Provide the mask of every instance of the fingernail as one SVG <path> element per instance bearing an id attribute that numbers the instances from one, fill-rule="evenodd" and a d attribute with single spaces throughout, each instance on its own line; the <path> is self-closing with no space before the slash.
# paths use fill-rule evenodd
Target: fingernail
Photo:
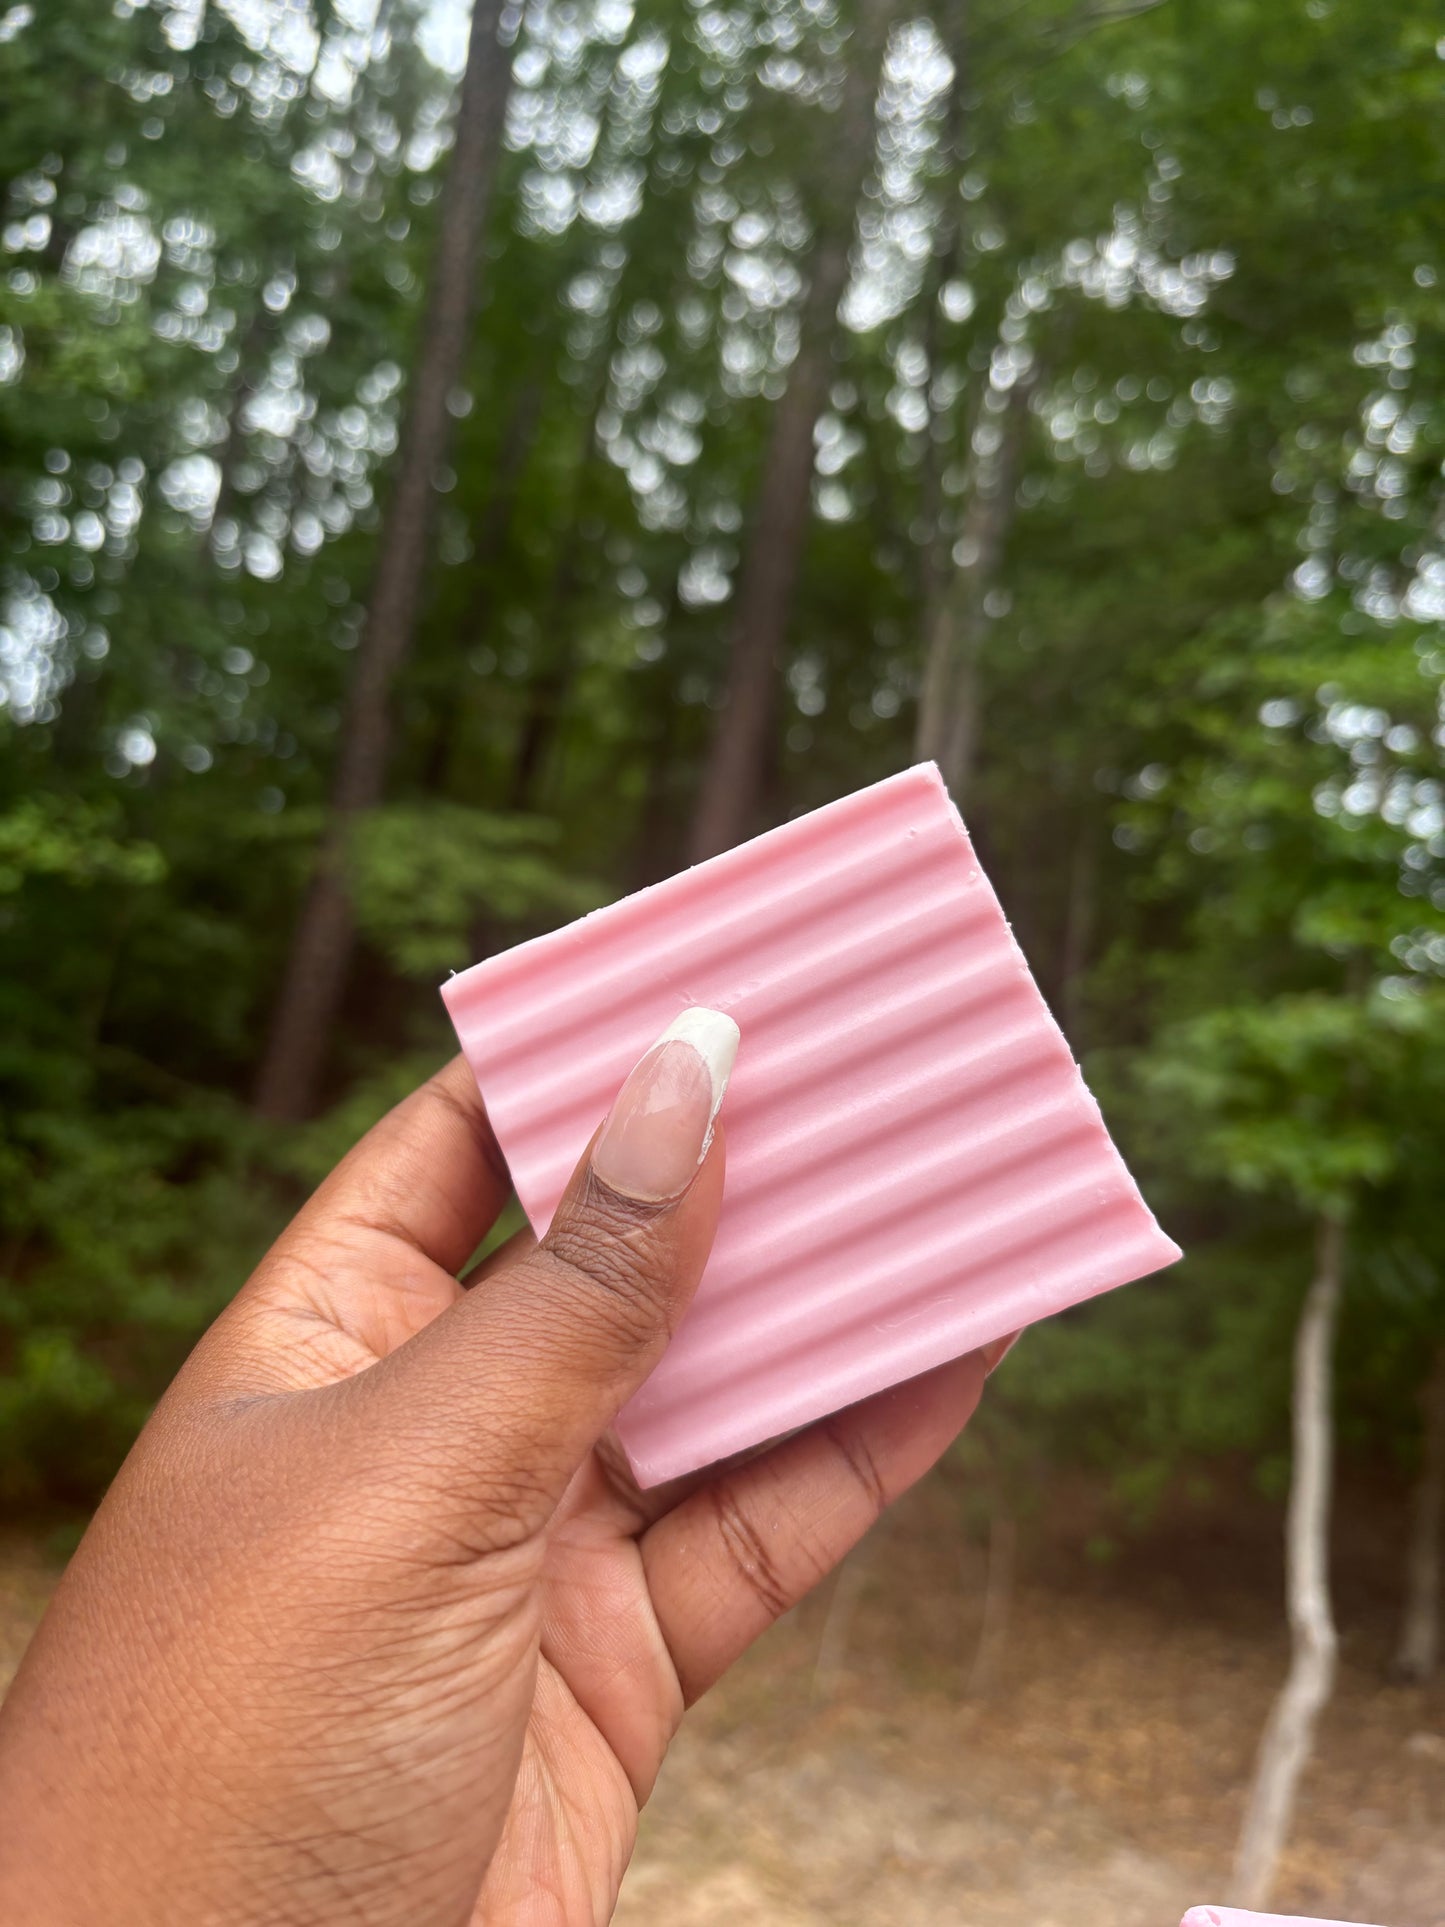
<path id="1" fill-rule="evenodd" d="M 613 1190 L 640 1200 L 662 1202 L 686 1190 L 707 1152 L 739 1044 L 740 1031 L 730 1016 L 697 1006 L 682 1013 L 647 1052 L 627 1078 L 609 1114 L 592 1156 L 593 1171 Z"/>

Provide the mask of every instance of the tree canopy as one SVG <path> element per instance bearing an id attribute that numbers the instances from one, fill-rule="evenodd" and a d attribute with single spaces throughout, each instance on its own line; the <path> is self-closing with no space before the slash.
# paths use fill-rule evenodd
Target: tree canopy
<path id="1" fill-rule="evenodd" d="M 444 972 L 925 754 L 939 755 L 1039 978 L 1189 1265 L 1040 1333 L 1000 1384 L 998 1435 L 1106 1465 L 1140 1498 L 1186 1456 L 1248 1454 L 1268 1473 L 1284 1443 L 1289 1334 L 1321 1209 L 1351 1220 L 1350 1447 L 1409 1458 L 1413 1430 L 1398 1418 L 1445 1326 L 1438 1191 L 1445 961 L 1445 386 L 1439 18 L 1419 0 L 1365 10 L 1326 0 L 948 0 L 922 14 L 883 0 L 534 0 L 490 14 L 480 60 L 500 113 L 455 372 L 428 361 L 456 223 L 447 196 L 470 9 L 438 0 L 0 0 L 0 1487 L 10 1499 L 92 1496 L 178 1356 L 345 1136 L 448 1047 L 435 985 Z M 335 1001 L 279 1125 L 252 1102 L 322 852 L 349 918 Z M 421 573 L 405 637 L 386 615 L 385 744 L 362 791 L 336 790 L 386 555 L 406 539 Z M 446 418 L 422 468 L 428 527 L 398 534 L 403 446 L 429 371 Z"/>

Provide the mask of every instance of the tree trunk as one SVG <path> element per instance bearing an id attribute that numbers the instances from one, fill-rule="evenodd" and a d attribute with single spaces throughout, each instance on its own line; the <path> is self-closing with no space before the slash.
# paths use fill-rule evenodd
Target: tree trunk
<path id="1" fill-rule="evenodd" d="M 48 235 L 40 257 L 43 266 L 58 278 L 61 274 L 71 246 L 76 237 L 77 230 L 73 225 L 62 220 L 57 212 L 52 208 Z"/>
<path id="2" fill-rule="evenodd" d="M 1329 1215 L 1319 1221 L 1315 1277 L 1306 1296 L 1296 1335 L 1293 1390 L 1293 1457 L 1286 1532 L 1286 1592 L 1292 1651 L 1289 1670 L 1262 1737 L 1238 1848 L 1234 1881 L 1241 1906 L 1258 1910 L 1268 1903 L 1291 1821 L 1299 1781 L 1310 1756 L 1319 1715 L 1330 1697 L 1336 1671 L 1337 1643 L 1329 1587 L 1329 1533 L 1333 1448 L 1332 1380 L 1334 1340 L 1342 1288 L 1344 1229 L 1340 1219 Z"/>
<path id="3" fill-rule="evenodd" d="M 774 412 L 754 522 L 744 557 L 728 643 L 729 674 L 723 710 L 704 770 L 691 842 L 694 862 L 730 847 L 749 832 L 760 788 L 766 741 L 775 719 L 780 661 L 810 519 L 815 427 L 828 393 L 830 352 L 837 309 L 847 282 L 850 237 L 836 232 L 822 235 L 814 251 L 798 349 L 785 391 Z"/>
<path id="4" fill-rule="evenodd" d="M 1420 1392 L 1422 1431 L 1421 1465 L 1414 1493 L 1406 1561 L 1404 1609 L 1392 1671 L 1398 1679 L 1421 1684 L 1433 1677 L 1439 1657 L 1442 1509 L 1445 1505 L 1445 1344 L 1436 1348 L 1433 1363 Z"/>
<path id="5" fill-rule="evenodd" d="M 500 441 L 485 507 L 477 523 L 470 568 L 476 587 L 458 628 L 457 647 L 474 647 L 491 632 L 494 575 L 510 540 L 519 493 L 536 436 L 543 394 L 539 382 L 531 379 L 518 389 Z M 454 763 L 467 718 L 477 699 L 454 686 L 444 691 L 438 701 L 434 730 L 422 764 L 421 786 L 429 794 L 449 793 Z"/>
<path id="6" fill-rule="evenodd" d="M 997 1686 L 1011 1618 L 1017 1562 L 1018 1523 L 1002 1481 L 995 1472 L 991 1492 L 984 1601 L 976 1647 L 964 1689 L 966 1698 L 988 1697 Z"/>
<path id="7" fill-rule="evenodd" d="M 1015 491 L 1027 428 L 1027 410 L 1034 383 L 1018 380 L 1005 396 L 999 445 L 989 458 L 976 457 L 974 481 L 957 548 L 957 571 L 938 596 L 926 623 L 925 666 L 914 741 L 917 760 L 935 760 L 955 801 L 961 799 L 973 774 L 980 710 L 980 660 L 990 620 L 986 601 L 998 578 L 1016 508 Z"/>
<path id="8" fill-rule="evenodd" d="M 1100 861 L 1100 830 L 1087 809 L 1079 815 L 1071 856 L 1067 903 L 1060 964 L 1060 1023 L 1077 1057 L 1080 1048 L 1083 1010 L 1082 990 L 1091 952 L 1096 918 Z"/>
<path id="9" fill-rule="evenodd" d="M 893 1530 L 896 1514 L 886 1509 L 863 1539 L 854 1548 L 838 1568 L 826 1611 L 813 1673 L 811 1695 L 814 1700 L 826 1702 L 834 1698 L 842 1681 L 855 1616 L 880 1554 Z"/>
<path id="10" fill-rule="evenodd" d="M 479 573 L 488 574 L 500 563 L 510 541 L 518 496 L 537 437 L 544 397 L 541 380 L 534 378 L 523 383 L 514 398 L 496 457 L 487 504 L 476 533 L 472 565 Z M 488 624 L 490 608 L 474 608 L 476 629 L 468 639 L 473 641 Z"/>
<path id="11" fill-rule="evenodd" d="M 846 288 L 857 200 L 874 154 L 873 114 L 894 0 L 862 0 L 840 116 L 831 177 L 839 184 L 821 213 L 811 255 L 797 349 L 784 393 L 774 409 L 759 492 L 743 559 L 729 633 L 729 674 L 724 706 L 703 772 L 690 842 L 693 862 L 720 852 L 748 835 L 757 808 L 778 701 L 779 667 L 810 521 L 815 427 L 828 395 L 838 307 Z"/>
<path id="12" fill-rule="evenodd" d="M 549 651 L 548 663 L 532 678 L 519 731 L 507 806 L 515 812 L 537 808 L 544 774 L 561 724 L 577 663 L 576 607 L 581 587 L 578 559 L 582 544 L 579 528 L 574 524 L 568 528 L 549 596 L 543 628 L 543 646 Z"/>
<path id="13" fill-rule="evenodd" d="M 258 392 L 262 349 L 274 327 L 274 320 L 263 304 L 258 304 L 247 323 L 238 345 L 236 374 L 227 409 L 223 438 L 212 451 L 219 473 L 217 496 L 213 508 L 207 544 L 214 551 L 218 527 L 226 520 L 237 519 L 237 493 L 235 475 L 244 446 L 243 415 Z"/>
<path id="14" fill-rule="evenodd" d="M 945 196 L 918 304 L 923 317 L 923 345 L 928 365 L 929 422 L 920 471 L 920 506 L 924 538 L 918 545 L 918 590 L 926 632 L 932 612 L 942 599 L 953 572 L 951 553 L 953 535 L 944 490 L 945 457 L 959 403 L 955 397 L 945 409 L 938 406 L 936 385 L 940 361 L 940 302 L 943 289 L 958 272 L 965 238 L 961 197 L 956 188 Z M 969 93 L 969 0 L 953 0 L 940 11 L 938 22 L 955 73 L 939 135 L 939 153 L 956 162 L 960 161 Z"/>
<path id="15" fill-rule="evenodd" d="M 674 868 L 675 804 L 673 777 L 676 728 L 676 705 L 669 700 L 663 707 L 648 752 L 646 780 L 631 863 L 632 889 L 640 889 L 660 880 Z"/>
<path id="16" fill-rule="evenodd" d="M 446 403 L 461 374 L 468 337 L 479 247 L 496 170 L 510 78 L 510 56 L 497 45 L 502 0 L 476 0 L 452 153 L 445 181 L 429 302 L 415 361 L 394 487 L 381 534 L 370 603 L 346 698 L 331 797 L 331 812 L 294 937 L 257 1084 L 255 1106 L 259 1114 L 285 1121 L 305 1116 L 314 1104 L 353 947 L 354 929 L 344 870 L 346 839 L 357 815 L 378 803 L 384 791 L 392 684 L 413 640 L 433 519 L 435 477 L 448 449 L 451 420 Z"/>
<path id="17" fill-rule="evenodd" d="M 600 355 L 592 403 L 582 430 L 569 513 L 563 526 L 551 588 L 541 630 L 541 648 L 546 657 L 531 681 L 517 742 L 507 806 L 517 811 L 535 808 L 543 774 L 560 727 L 577 664 L 578 646 L 576 607 L 583 585 L 582 558 L 588 547 L 584 531 L 594 490 L 598 443 L 598 423 L 608 395 L 610 371 L 625 304 L 619 299 L 614 312 L 614 322 Z"/>

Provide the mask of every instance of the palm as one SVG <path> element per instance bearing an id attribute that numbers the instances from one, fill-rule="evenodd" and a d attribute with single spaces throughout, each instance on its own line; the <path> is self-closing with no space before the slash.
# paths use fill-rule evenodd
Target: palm
<path id="1" fill-rule="evenodd" d="M 832 1568 L 894 1497 L 933 1463 L 971 1411 L 982 1383 L 982 1364 L 970 1357 L 840 1414 L 746 1462 L 657 1492 L 639 1493 L 610 1434 L 588 1456 L 536 1540 L 531 1582 L 535 1614 L 529 1654 L 511 1654 L 509 1676 L 532 1654 L 537 1666 L 513 1796 L 474 1916 L 475 1924 L 606 1921 L 635 1841 L 637 1818 L 685 1708 L 774 1620 Z M 323 1186 L 231 1312 L 249 1327 L 247 1348 L 273 1391 L 306 1392 L 364 1372 L 404 1346 L 463 1296 L 456 1273 L 505 1202 L 506 1178 L 466 1068 L 456 1062 L 383 1122 Z M 530 1247 L 530 1237 L 467 1282 L 478 1293 Z"/>
<path id="2" fill-rule="evenodd" d="M 514 1804 L 476 1913 L 477 1927 L 515 1918 L 536 1920 L 540 1896 L 551 1897 L 559 1922 L 606 1921 L 633 1846 L 639 1813 L 684 1709 L 683 1687 L 659 1630 L 647 1583 L 641 1541 L 653 1512 L 617 1471 L 621 1456 L 603 1446 L 580 1472 L 549 1537 L 541 1583 L 541 1648 L 537 1686 Z"/>

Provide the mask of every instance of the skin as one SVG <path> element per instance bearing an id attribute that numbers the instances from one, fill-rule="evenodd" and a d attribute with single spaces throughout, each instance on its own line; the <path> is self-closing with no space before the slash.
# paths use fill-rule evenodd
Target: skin
<path id="1" fill-rule="evenodd" d="M 604 1185 L 585 1159 L 545 1241 L 517 1243 L 463 1286 L 456 1277 L 507 1200 L 508 1179 L 469 1071 L 457 1059 L 382 1121 L 323 1184 L 200 1345 L 154 1414 L 82 1543 L 0 1716 L 0 1918 L 42 1927 L 227 1927 L 231 1924 L 581 1927 L 610 1919 L 644 1804 L 685 1709 L 781 1614 L 839 1562 L 887 1504 L 935 1462 L 978 1403 L 984 1366 L 970 1357 L 842 1413 L 755 1457 L 675 1487 L 639 1494 L 608 1428 L 657 1359 L 696 1286 L 712 1239 L 723 1184 L 723 1131 L 680 1199 L 639 1204 Z"/>

